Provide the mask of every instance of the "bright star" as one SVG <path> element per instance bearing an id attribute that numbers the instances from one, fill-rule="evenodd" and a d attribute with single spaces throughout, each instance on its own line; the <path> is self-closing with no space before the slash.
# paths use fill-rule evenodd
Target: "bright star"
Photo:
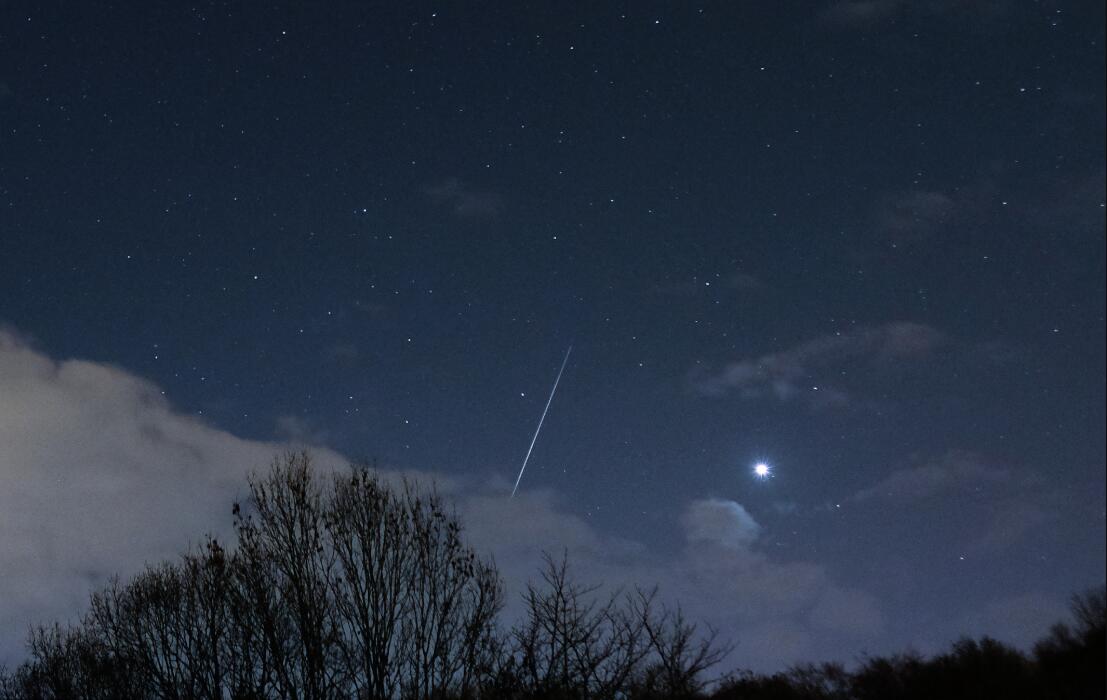
<path id="1" fill-rule="evenodd" d="M 760 462 L 753 466 L 753 472 L 756 478 L 763 480 L 770 478 L 772 470 L 768 463 Z"/>

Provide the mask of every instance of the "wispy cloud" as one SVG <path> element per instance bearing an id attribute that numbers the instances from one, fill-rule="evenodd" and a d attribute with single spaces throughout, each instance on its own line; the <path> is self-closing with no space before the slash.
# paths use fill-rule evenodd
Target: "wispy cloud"
<path id="1" fill-rule="evenodd" d="M 825 8 L 820 14 L 820 18 L 829 25 L 842 28 L 850 28 L 863 27 L 894 15 L 898 12 L 903 0 L 847 0 L 840 2 L 836 2 Z"/>
<path id="2" fill-rule="evenodd" d="M 978 457 L 967 452 L 951 451 L 932 461 L 893 471 L 873 486 L 860 490 L 854 497 L 854 501 L 863 501 L 875 498 L 884 498 L 902 500 L 916 500 L 940 496 L 955 490 L 972 488 L 982 484 L 1008 484 L 1015 478 L 1009 469 L 986 464 Z"/>
<path id="3" fill-rule="evenodd" d="M 948 340 L 943 333 L 927 325 L 908 322 L 896 322 L 879 326 L 862 328 L 821 336 L 784 350 L 731 363 L 719 371 L 695 378 L 694 386 L 704 395 L 721 395 L 733 392 L 746 399 L 803 400 L 814 407 L 846 406 L 852 400 L 843 371 L 848 364 L 869 370 L 890 369 L 894 364 L 927 358 Z"/>
<path id="4" fill-rule="evenodd" d="M 1069 617 L 1070 613 L 1064 600 L 1048 594 L 1031 592 L 1009 596 L 986 604 L 982 609 L 973 611 L 957 621 L 956 629 L 985 629 L 994 630 L 994 636 L 1028 649 L 1054 624 Z"/>
<path id="5" fill-rule="evenodd" d="M 503 206 L 503 200 L 501 196 L 495 193 L 470 187 L 456 178 L 450 178 L 425 189 L 428 195 L 437 205 L 449 208 L 458 218 L 492 218 L 499 214 Z"/>
<path id="6" fill-rule="evenodd" d="M 823 8 L 817 16 L 827 27 L 844 30 L 858 30 L 867 29 L 883 21 L 905 16 L 911 16 L 944 19 L 948 21 L 968 22 L 993 29 L 1003 29 L 1003 23 L 997 21 L 1009 17 L 1012 5 L 1018 6 L 1008 0 L 838 0 Z"/>
<path id="7" fill-rule="evenodd" d="M 878 482 L 855 493 L 852 499 L 854 503 L 882 502 L 893 505 L 906 514 L 914 510 L 929 510 L 937 499 L 947 504 L 953 499 L 959 504 L 958 517 L 964 529 L 957 537 L 958 552 L 971 556 L 996 554 L 1004 551 L 1058 518 L 1064 497 L 1051 488 L 1046 480 L 1029 469 L 1006 466 L 972 452 L 951 449 L 945 453 L 923 462 L 892 471 Z"/>
<path id="8" fill-rule="evenodd" d="M 957 212 L 960 204 L 951 196 L 942 192 L 916 189 L 884 196 L 877 205 L 874 213 L 875 225 L 880 232 L 886 235 L 897 245 L 908 243 L 930 238 L 949 222 Z"/>
<path id="9" fill-rule="evenodd" d="M 1038 229 L 1052 234 L 1073 235 L 1090 235 L 1102 238 L 1106 229 L 1107 211 L 1104 194 L 1107 189 L 1107 171 L 1102 169 L 1062 179 L 1046 191 L 1020 206 L 1020 214 Z"/>
<path id="10" fill-rule="evenodd" d="M 351 342 L 340 342 L 329 345 L 324 351 L 324 358 L 329 361 L 346 366 L 354 364 L 359 358 L 361 353 L 357 345 Z"/>
<path id="11" fill-rule="evenodd" d="M 922 246 L 950 246 L 962 244 L 965 237 L 981 236 L 981 232 L 997 229 L 1015 231 L 1027 236 L 1102 236 L 1105 223 L 1104 188 L 1107 178 L 1103 169 L 1075 174 L 1055 181 L 1046 188 L 1028 191 L 1019 186 L 1011 174 L 1011 167 L 1001 162 L 991 163 L 987 171 L 960 187 L 945 189 L 912 188 L 881 193 L 871 205 L 869 216 L 871 235 L 885 246 L 910 251 Z"/>

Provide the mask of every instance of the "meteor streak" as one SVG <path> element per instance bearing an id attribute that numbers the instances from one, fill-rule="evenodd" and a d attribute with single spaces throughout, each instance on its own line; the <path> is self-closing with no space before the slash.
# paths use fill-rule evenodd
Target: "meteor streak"
<path id="1" fill-rule="evenodd" d="M 557 376 L 529 447 L 511 494 L 512 499 L 517 490 L 544 421 L 565 368 L 573 346 L 569 346 Z"/>

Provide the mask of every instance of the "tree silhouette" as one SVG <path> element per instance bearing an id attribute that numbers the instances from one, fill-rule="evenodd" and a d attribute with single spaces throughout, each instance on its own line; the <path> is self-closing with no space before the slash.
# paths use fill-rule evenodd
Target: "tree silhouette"
<path id="1" fill-rule="evenodd" d="M 1060 622 L 1052 628 L 1049 635 L 1035 644 L 1034 653 L 1044 683 L 1054 694 L 1049 697 L 1069 698 L 1082 700 L 1107 697 L 1107 684 L 1104 673 L 1105 645 L 1105 630 L 1107 626 L 1107 587 L 1101 586 L 1073 597 L 1070 606 L 1074 619 L 1073 626 Z"/>
<path id="2" fill-rule="evenodd" d="M 597 586 L 583 586 L 572 581 L 568 574 L 567 557 L 557 561 L 547 554 L 541 575 L 544 585 L 528 584 L 525 594 L 526 617 L 512 632 L 513 648 L 509 663 L 518 685 L 528 697 L 593 698 L 611 698 L 624 688 L 649 651 L 642 614 L 635 615 L 631 606 L 620 606 L 619 593 L 613 593 L 601 602 L 595 598 Z"/>
<path id="3" fill-rule="evenodd" d="M 991 638 L 959 640 L 946 652 L 928 659 L 912 653 L 865 659 L 850 673 L 839 665 L 803 666 L 769 676 L 746 673 L 732 675 L 721 682 L 710 697 L 720 700 L 903 700 L 1002 698 L 1006 700 L 1085 700 L 1104 697 L 1105 652 L 1104 648 L 1105 600 L 1104 587 L 1074 597 L 1071 606 L 1075 625 L 1059 624 L 1036 647 L 1032 658 Z"/>

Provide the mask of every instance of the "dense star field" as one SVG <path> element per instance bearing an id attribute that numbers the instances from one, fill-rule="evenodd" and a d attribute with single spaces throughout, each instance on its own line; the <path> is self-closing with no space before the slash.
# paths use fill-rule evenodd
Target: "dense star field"
<path id="1" fill-rule="evenodd" d="M 990 635 L 1024 650 L 1067 614 L 1069 597 L 1105 580 L 1105 22 L 1103 2 L 894 0 L 740 3 L 15 2 L 0 5 L 0 665 L 20 663 L 29 624 L 75 618 L 104 583 L 232 530 L 231 505 L 246 496 L 248 475 L 290 448 L 308 447 L 322 471 L 367 458 L 384 471 L 437 481 L 481 556 L 493 555 L 505 582 L 508 620 L 546 553 L 565 552 L 582 582 L 652 586 L 735 644 L 724 665 L 774 672 L 798 661 L 844 661 L 911 648 L 936 654 L 962 635 Z"/>

